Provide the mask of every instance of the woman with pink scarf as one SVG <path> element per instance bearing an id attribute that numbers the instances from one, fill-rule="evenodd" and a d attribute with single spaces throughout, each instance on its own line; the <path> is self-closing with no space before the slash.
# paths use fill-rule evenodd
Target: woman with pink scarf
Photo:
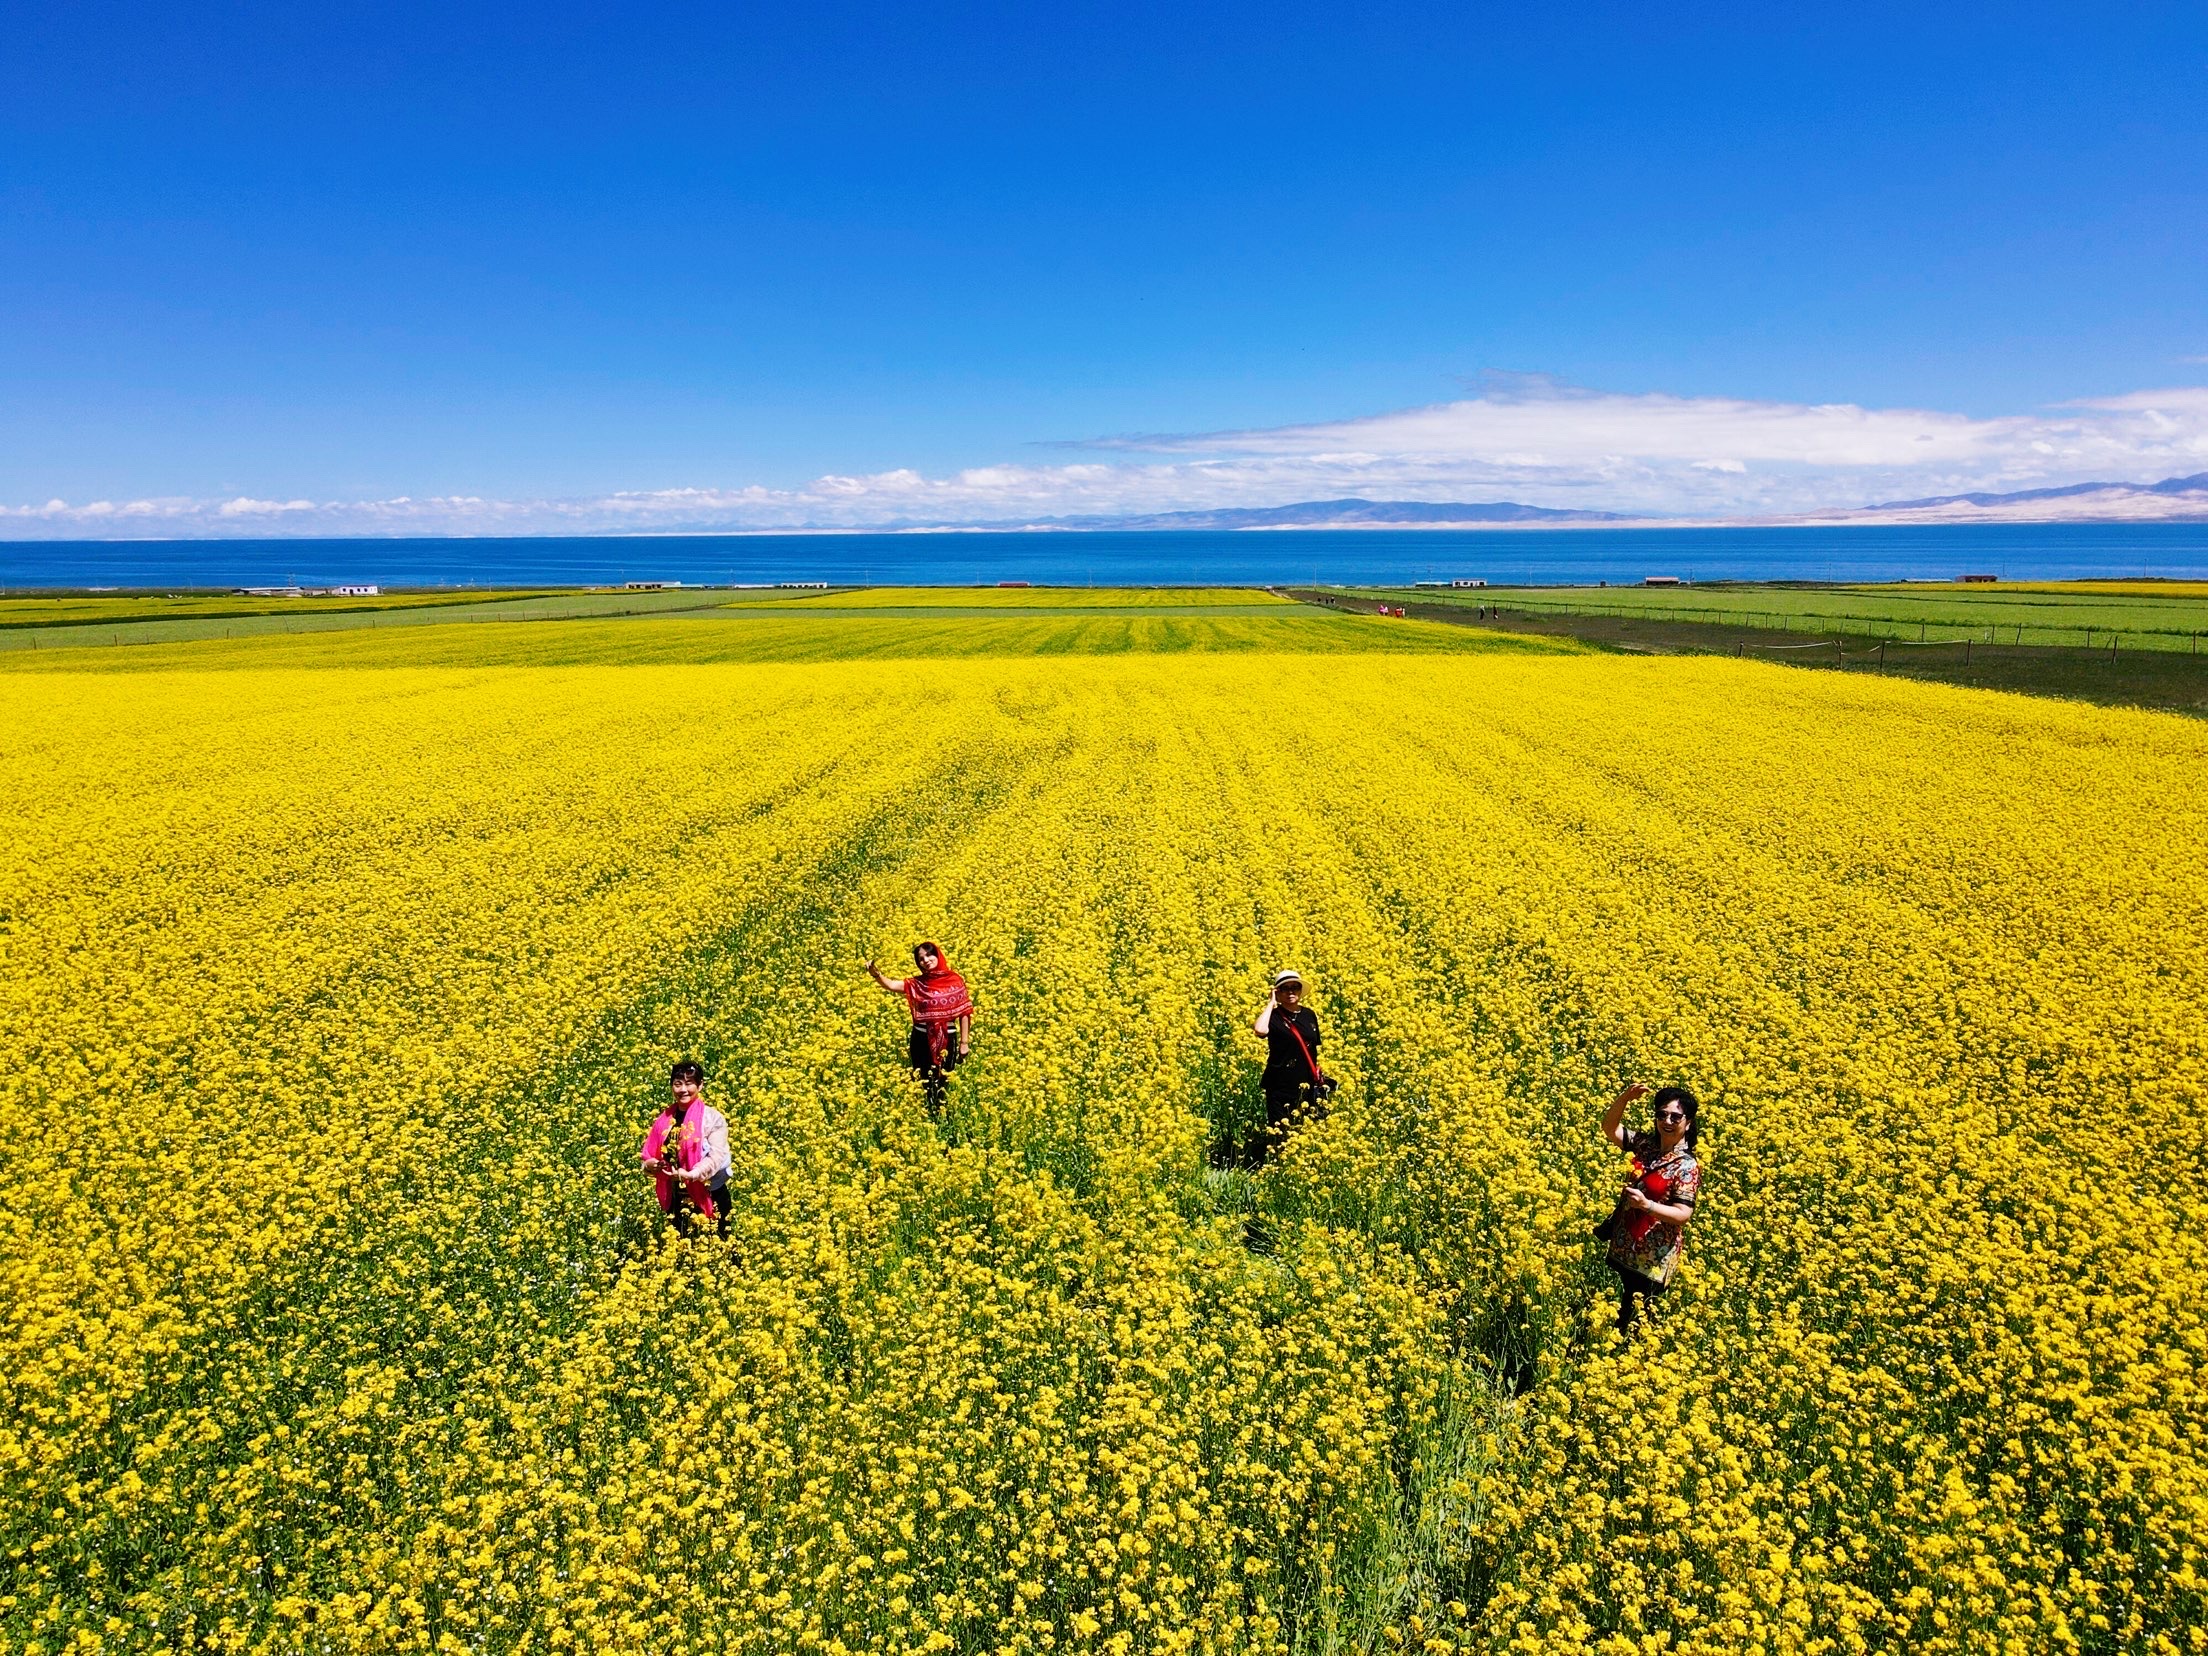
<path id="1" fill-rule="evenodd" d="M 702 1098 L 703 1070 L 696 1062 L 686 1060 L 676 1063 L 670 1071 L 670 1103 L 653 1122 L 643 1143 L 641 1158 L 644 1168 L 653 1175 L 656 1199 L 681 1235 L 689 1235 L 692 1208 L 715 1221 L 717 1235 L 726 1238 L 729 1202 L 727 1191 L 731 1162 L 726 1118 Z"/>

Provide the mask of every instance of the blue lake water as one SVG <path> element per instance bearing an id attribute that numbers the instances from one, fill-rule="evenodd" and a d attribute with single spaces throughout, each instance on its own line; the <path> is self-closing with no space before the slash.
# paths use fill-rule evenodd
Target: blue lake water
<path id="1" fill-rule="evenodd" d="M 0 586 L 6 589 L 376 583 L 389 587 L 603 584 L 637 579 L 719 584 L 794 581 L 891 584 L 969 584 L 1012 580 L 1075 585 L 1390 583 L 1451 578 L 1537 584 L 1630 583 L 1661 574 L 1690 579 L 1892 580 L 1990 573 L 2005 579 L 2141 576 L 2208 578 L 2208 523 L 1674 529 L 1063 532 L 607 537 L 68 542 L 0 542 Z"/>

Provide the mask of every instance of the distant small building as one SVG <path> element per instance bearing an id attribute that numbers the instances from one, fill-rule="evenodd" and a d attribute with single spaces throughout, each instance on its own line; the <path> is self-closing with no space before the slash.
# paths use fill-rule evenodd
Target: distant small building
<path id="1" fill-rule="evenodd" d="M 1026 580 L 1002 580 L 995 584 L 1000 588 L 1028 588 L 1033 584 Z"/>
<path id="2" fill-rule="evenodd" d="M 1982 583 L 1987 584 L 1995 583 L 1998 579 L 1997 575 L 1990 573 L 1979 573 L 1977 574 L 1963 574 L 1957 578 L 1959 583 L 1976 584 Z"/>
<path id="3" fill-rule="evenodd" d="M 1644 578 L 1642 585 L 1652 587 L 1673 587 L 1683 584 L 1681 578 L 1674 576 L 1650 576 Z"/>
<path id="4" fill-rule="evenodd" d="M 636 590 L 643 591 L 679 588 L 683 584 L 678 581 L 656 580 L 624 582 L 624 590 Z"/>
<path id="5" fill-rule="evenodd" d="M 250 587 L 235 589 L 233 595 L 261 597 L 297 597 L 305 595 L 305 589 L 295 586 L 272 586 Z"/>
<path id="6" fill-rule="evenodd" d="M 829 583 L 822 581 L 783 581 L 774 583 L 775 590 L 826 590 Z"/>
<path id="7" fill-rule="evenodd" d="M 376 584 L 335 585 L 329 589 L 329 595 L 344 597 L 364 597 L 380 595 L 380 587 Z"/>
<path id="8" fill-rule="evenodd" d="M 1484 589 L 1488 584 L 1485 579 L 1453 579 L 1448 584 L 1453 588 L 1476 589 Z"/>

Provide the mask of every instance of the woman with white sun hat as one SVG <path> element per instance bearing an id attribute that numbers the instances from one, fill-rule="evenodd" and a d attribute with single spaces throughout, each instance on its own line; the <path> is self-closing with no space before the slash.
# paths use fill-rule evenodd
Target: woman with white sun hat
<path id="1" fill-rule="evenodd" d="M 1322 1038 L 1316 1013 L 1303 1004 L 1304 984 L 1299 970 L 1284 966 L 1273 975 L 1271 994 L 1253 1022 L 1253 1032 L 1268 1042 L 1268 1056 L 1262 1078 L 1267 1123 L 1251 1160 L 1261 1162 L 1280 1145 L 1308 1096 L 1311 1105 L 1323 1104 L 1336 1085 L 1320 1068 L 1315 1057 Z"/>

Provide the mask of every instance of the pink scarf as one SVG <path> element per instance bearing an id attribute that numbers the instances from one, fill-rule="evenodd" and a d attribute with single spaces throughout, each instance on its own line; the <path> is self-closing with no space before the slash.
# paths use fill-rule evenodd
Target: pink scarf
<path id="1" fill-rule="evenodd" d="M 702 1098 L 690 1106 L 678 1128 L 672 1106 L 663 1110 L 653 1123 L 643 1143 L 641 1160 L 670 1162 L 685 1172 L 695 1167 L 703 1153 L 704 1105 Z M 655 1192 L 662 1211 L 673 1212 L 676 1179 L 663 1169 L 655 1173 Z M 694 1195 L 707 1217 L 714 1217 L 712 1197 L 701 1188 Z M 670 1135 L 674 1140 L 671 1154 L 667 1154 Z"/>

